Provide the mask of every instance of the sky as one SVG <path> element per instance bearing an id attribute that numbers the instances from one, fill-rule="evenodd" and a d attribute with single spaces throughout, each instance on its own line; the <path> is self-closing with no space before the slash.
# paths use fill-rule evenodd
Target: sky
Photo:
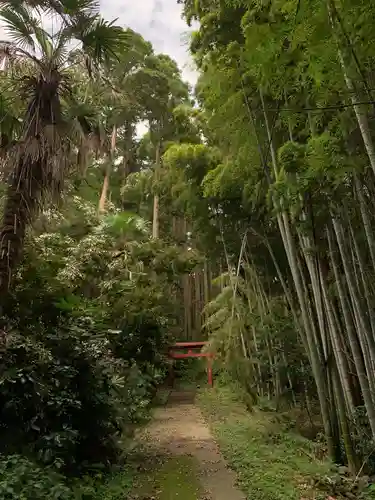
<path id="1" fill-rule="evenodd" d="M 182 11 L 182 6 L 177 4 L 177 0 L 100 0 L 101 4 L 101 14 L 108 20 L 113 20 L 117 18 L 116 24 L 126 27 L 129 27 L 143 36 L 145 40 L 150 41 L 153 45 L 155 52 L 160 53 L 166 53 L 177 62 L 182 72 L 183 77 L 194 87 L 197 77 L 193 63 L 188 53 L 189 28 L 186 23 L 181 17 Z M 0 41 L 8 38 L 0 20 Z"/>
<path id="2" fill-rule="evenodd" d="M 196 81 L 196 73 L 194 69 L 193 63 L 188 53 L 188 47 L 189 29 L 185 21 L 181 18 L 182 10 L 182 6 L 177 4 L 177 0 L 101 0 L 101 10 L 103 17 L 109 20 L 118 19 L 116 23 L 125 27 L 129 27 L 135 31 L 140 33 L 145 39 L 153 44 L 155 52 L 159 52 L 166 53 L 177 62 L 182 72 L 184 79 L 193 85 Z"/>
<path id="3" fill-rule="evenodd" d="M 125 27 L 129 27 L 140 34 L 153 45 L 155 52 L 167 54 L 175 60 L 181 69 L 183 79 L 187 81 L 194 87 L 198 76 L 188 51 L 189 35 L 190 29 L 182 18 L 182 6 L 175 0 L 101 0 L 101 12 L 104 18 L 111 21 L 117 19 L 116 24 Z M 0 39 L 4 40 L 8 38 L 0 21 Z M 146 129 L 145 124 L 140 124 L 138 134 L 142 136 Z"/>

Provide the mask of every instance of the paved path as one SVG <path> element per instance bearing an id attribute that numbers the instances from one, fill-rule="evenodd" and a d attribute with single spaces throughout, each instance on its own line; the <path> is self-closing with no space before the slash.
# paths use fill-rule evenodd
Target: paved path
<path id="1" fill-rule="evenodd" d="M 141 440 L 156 453 L 165 453 L 175 456 L 187 455 L 192 456 L 197 460 L 199 471 L 199 479 L 205 493 L 203 498 L 196 500 L 246 500 L 245 496 L 236 486 L 236 477 L 234 472 L 230 470 L 221 454 L 199 409 L 194 403 L 194 394 L 187 392 L 172 392 L 167 406 L 156 409 L 153 420 L 143 433 Z"/>

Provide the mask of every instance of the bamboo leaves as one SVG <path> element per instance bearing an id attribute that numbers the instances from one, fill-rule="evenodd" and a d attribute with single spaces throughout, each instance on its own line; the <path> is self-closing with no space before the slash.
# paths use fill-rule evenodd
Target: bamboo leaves
<path id="1" fill-rule="evenodd" d="M 226 314 L 232 311 L 232 320 L 237 329 L 236 343 L 246 346 L 239 358 L 246 352 L 259 354 L 259 345 L 264 349 L 272 385 L 278 387 L 277 368 L 284 355 L 288 361 L 288 346 L 275 340 L 269 333 L 266 318 L 273 318 L 275 296 L 282 298 L 289 309 L 295 331 L 311 365 L 330 454 L 337 461 L 347 461 L 353 474 L 359 468 L 358 444 L 354 439 L 352 424 L 359 409 L 364 404 L 372 439 L 375 443 L 375 221 L 373 216 L 375 189 L 374 131 L 372 125 L 372 90 L 374 55 L 370 34 L 374 27 L 373 2 L 335 1 L 236 2 L 225 0 L 219 4 L 208 0 L 204 5 L 185 2 L 187 16 L 201 21 L 199 33 L 192 44 L 201 72 L 197 95 L 207 117 L 209 141 L 220 149 L 223 159 L 219 167 L 208 172 L 203 180 L 204 194 L 219 200 L 223 220 L 255 235 L 269 255 L 271 262 L 261 263 L 259 245 L 250 249 L 255 275 L 234 276 L 236 293 L 227 297 Z M 258 380 L 268 380 L 254 365 L 253 376 Z M 236 245 L 236 257 L 243 261 L 241 244 Z M 227 323 L 220 323 L 231 339 L 233 334 Z M 232 208 L 233 199 L 242 199 L 235 212 Z M 258 203 L 250 204 L 251 193 L 256 193 Z M 244 295 L 237 292 L 247 288 Z"/>

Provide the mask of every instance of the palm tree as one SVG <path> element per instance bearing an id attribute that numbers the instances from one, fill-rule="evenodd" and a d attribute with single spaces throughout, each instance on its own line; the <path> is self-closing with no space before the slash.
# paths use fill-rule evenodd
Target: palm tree
<path id="1" fill-rule="evenodd" d="M 72 104 L 77 110 L 71 77 L 71 69 L 77 62 L 77 57 L 71 58 L 73 51 L 76 55 L 78 46 L 90 75 L 95 70 L 99 71 L 124 48 L 126 42 L 125 33 L 121 28 L 102 19 L 98 13 L 98 4 L 90 0 L 61 0 L 47 4 L 43 2 L 36 9 L 23 2 L 4 3 L 0 15 L 11 40 L 0 44 L 0 55 L 3 68 L 22 68 L 23 77 L 14 79 L 14 86 L 27 104 L 22 114 L 22 127 L 16 142 L 6 153 L 5 164 L 9 176 L 0 235 L 0 292 L 3 296 L 8 292 L 13 272 L 21 259 L 27 227 L 35 218 L 46 199 L 60 195 L 65 177 L 77 156 L 77 148 L 88 133 L 92 132 L 89 121 L 80 113 L 72 113 Z M 42 25 L 40 11 L 52 15 L 58 26 L 55 33 L 48 32 Z"/>

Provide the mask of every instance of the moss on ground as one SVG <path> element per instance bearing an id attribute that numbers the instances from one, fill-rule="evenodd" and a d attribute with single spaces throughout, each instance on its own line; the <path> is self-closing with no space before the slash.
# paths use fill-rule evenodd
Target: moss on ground
<path id="1" fill-rule="evenodd" d="M 319 497 L 319 493 L 312 491 L 311 485 L 313 476 L 328 474 L 330 467 L 329 463 L 320 461 L 314 458 L 312 443 L 298 435 L 283 430 L 272 414 L 261 412 L 256 410 L 250 414 L 245 407 L 230 388 L 216 388 L 211 390 L 200 391 L 197 400 L 211 427 L 223 454 L 238 476 L 239 485 L 250 500 L 295 500 L 315 498 L 326 498 L 326 496 Z"/>
<path id="2" fill-rule="evenodd" d="M 131 498 L 152 498 L 156 500 L 196 500 L 201 498 L 202 491 L 198 476 L 198 465 L 195 458 L 190 456 L 181 456 L 179 457 L 167 457 L 159 463 L 155 463 L 151 470 L 148 470 L 137 477 Z"/>

